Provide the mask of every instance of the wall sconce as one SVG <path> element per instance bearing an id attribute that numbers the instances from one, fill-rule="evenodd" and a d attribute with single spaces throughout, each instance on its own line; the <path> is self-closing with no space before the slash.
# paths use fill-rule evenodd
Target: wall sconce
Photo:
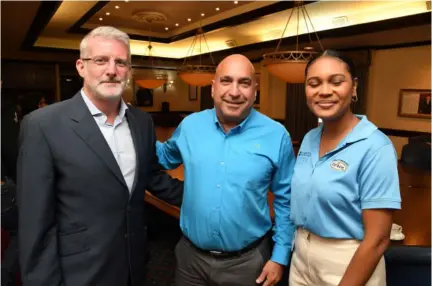
<path id="1" fill-rule="evenodd" d="M 170 81 L 165 82 L 163 86 L 163 89 L 164 93 L 166 92 L 167 88 L 172 88 L 174 85 L 174 81 L 172 80 L 168 80 Z"/>

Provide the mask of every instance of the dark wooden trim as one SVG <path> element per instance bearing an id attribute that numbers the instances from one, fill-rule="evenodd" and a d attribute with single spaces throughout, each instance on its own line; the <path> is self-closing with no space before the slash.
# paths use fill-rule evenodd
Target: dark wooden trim
<path id="1" fill-rule="evenodd" d="M 205 32 L 208 32 L 227 27 L 230 27 L 239 25 L 254 21 L 264 16 L 293 8 L 296 3 L 293 1 L 282 1 L 250 11 L 216 22 L 206 25 L 202 27 Z M 91 31 L 89 29 L 81 27 L 101 9 L 109 2 L 104 1 L 100 1 L 95 5 L 67 31 L 73 33 L 86 34 Z M 197 30 L 193 29 L 180 34 L 169 37 L 161 38 L 163 37 L 152 37 L 152 42 L 169 43 L 185 39 L 196 35 Z M 144 41 L 148 40 L 148 36 L 129 34 L 129 37 L 134 40 L 139 40 Z M 318 1 L 304 1 L 311 3 Z"/>
<path id="2" fill-rule="evenodd" d="M 367 46 L 352 47 L 350 48 L 340 49 L 340 51 L 348 51 L 369 50 L 382 50 L 391 49 L 404 48 L 422 46 L 428 46 L 432 45 L 430 40 L 428 41 L 422 41 L 414 42 L 402 43 L 387 45 Z"/>
<path id="3" fill-rule="evenodd" d="M 178 59 L 174 58 L 158 57 L 153 57 L 153 61 L 167 61 L 171 62 L 182 63 L 183 61 L 184 60 L 180 58 Z M 132 55 L 132 63 L 135 61 L 141 61 L 146 62 L 144 61 L 149 61 L 149 57 L 147 56 L 136 55 Z"/>
<path id="4" fill-rule="evenodd" d="M 75 23 L 66 31 L 70 33 L 85 34 L 89 33 L 92 30 L 82 27 L 85 23 L 110 2 L 108 1 L 99 1 L 89 10 Z M 147 41 L 149 40 L 149 37 L 140 35 L 129 34 L 129 37 L 134 40 Z M 153 42 L 168 43 L 170 42 L 170 38 L 151 37 Z"/>
<path id="5" fill-rule="evenodd" d="M 75 54 L 79 55 L 79 50 L 64 48 L 45 47 L 36 46 L 32 46 L 30 47 L 26 47 L 26 51 L 36 52 L 49 53 L 63 54 L 67 53 L 71 54 Z"/>
<path id="6" fill-rule="evenodd" d="M 425 11 L 425 13 L 392 19 L 340 28 L 317 32 L 321 40 L 325 39 L 343 37 L 409 27 L 413 26 L 430 25 L 431 21 L 431 13 Z M 37 38 L 56 11 L 62 1 L 42 1 L 32 26 L 27 35 L 23 45 L 28 50 L 38 52 L 61 53 L 69 53 L 78 54 L 79 50 L 42 47 L 34 47 L 33 45 Z M 282 1 L 277 3 L 224 20 L 205 26 L 204 30 L 209 31 L 207 26 L 213 29 L 223 27 L 223 24 L 232 26 L 255 20 L 260 17 L 286 9 L 293 5 L 294 1 Z M 246 53 L 254 50 L 263 49 L 275 49 L 279 39 L 270 41 L 257 43 L 246 45 L 212 53 L 215 59 L 224 57 L 233 53 Z M 343 49 L 343 51 L 373 49 L 389 49 L 427 45 L 431 45 L 429 41 L 421 41 L 419 42 L 395 44 L 391 45 L 354 47 Z M 89 19 L 94 14 L 107 4 L 107 1 L 99 1 L 76 23 L 69 30 L 73 32 L 85 32 L 79 26 Z M 296 43 L 296 37 L 283 38 L 282 45 L 282 50 L 284 45 L 292 45 Z M 299 44 L 309 43 L 309 35 L 299 35 Z M 162 61 L 180 62 L 185 59 L 157 58 Z M 147 60 L 146 56 L 132 56 L 133 61 L 142 60 Z M 262 56 L 252 59 L 252 62 L 261 62 Z M 192 61 L 200 56 L 188 57 Z M 204 58 L 209 53 L 200 55 Z M 147 40 L 147 37 L 141 36 L 143 40 Z M 175 38 L 176 41 L 182 38 Z M 195 30 L 190 32 L 196 33 Z"/>
<path id="7" fill-rule="evenodd" d="M 35 52 L 49 53 L 54 54 L 52 53 L 63 54 L 70 54 L 76 56 L 78 59 L 79 55 L 79 50 L 74 49 L 58 48 L 49 47 L 45 47 L 31 46 L 33 47 L 29 47 L 25 50 Z M 162 57 L 152 57 L 155 59 L 159 61 L 167 61 L 172 62 L 179 63 L 183 62 L 183 59 L 179 59 Z M 146 56 L 136 55 L 132 55 L 132 62 L 137 61 L 148 61 L 150 57 Z"/>
<path id="8" fill-rule="evenodd" d="M 3 58 L 2 60 L 1 58 L 1 64 L 15 63 L 20 64 L 18 63 L 39 64 L 57 64 L 61 65 L 70 64 L 74 67 L 75 63 L 75 58 L 74 60 L 62 61 L 49 61 L 41 60 L 33 59 L 35 60 L 19 59 L 7 59 Z M 154 66 L 152 67 L 147 65 L 139 64 L 134 64 L 133 63 L 132 68 L 137 69 L 149 69 L 166 70 L 170 70 L 174 71 L 178 70 L 178 68 L 173 66 L 169 67 L 165 66 Z M 172 63 L 180 62 L 179 61 L 179 60 L 166 58 L 166 60 L 171 62 Z M 56 49 L 52 49 L 47 48 L 42 50 L 46 52 L 52 51 L 51 52 L 56 51 Z M 76 52 L 76 55 L 78 59 L 78 51 L 74 50 L 70 50 Z M 39 49 L 36 50 L 40 51 Z"/>
<path id="9" fill-rule="evenodd" d="M 63 64 L 56 61 L 46 61 L 30 60 L 12 59 L 1 59 L 1 65 L 5 65 L 14 63 L 19 64 L 37 64 L 48 65 Z"/>
<path id="10" fill-rule="evenodd" d="M 226 19 L 203 26 L 203 31 L 208 32 L 223 28 L 236 26 L 254 21 L 262 17 L 279 12 L 293 8 L 295 5 L 295 1 L 282 1 L 263 7 L 250 11 L 237 15 Z M 176 35 L 170 38 L 170 42 L 173 42 L 185 39 L 189 37 L 193 37 L 196 33 L 196 30 L 191 30 L 178 35 Z M 318 1 L 304 1 L 309 4 Z"/>
<path id="11" fill-rule="evenodd" d="M 146 111 L 147 113 L 156 115 L 159 114 L 167 114 L 174 115 L 187 114 L 191 114 L 196 112 L 200 112 L 198 111 L 180 111 L 174 110 L 176 111 L 171 110 L 167 113 L 162 111 Z M 138 107 L 142 107 L 144 106 L 140 106 Z"/>
<path id="12" fill-rule="evenodd" d="M 365 23 L 352 26 L 338 28 L 330 30 L 322 31 L 318 33 L 320 39 L 331 38 L 345 37 L 363 34 L 373 33 L 382 31 L 393 30 L 415 26 L 430 25 L 431 21 L 431 14 L 432 13 L 428 12 L 423 13 L 401 17 L 373 22 Z"/>
<path id="13" fill-rule="evenodd" d="M 137 65 L 132 65 L 132 68 L 136 69 L 151 70 L 165 70 L 176 71 L 179 69 L 175 67 L 168 67 L 152 66 L 154 67 L 149 66 Z"/>
<path id="14" fill-rule="evenodd" d="M 341 49 L 338 50 L 342 51 L 349 51 L 372 50 L 379 50 L 392 49 L 412 47 L 425 46 L 430 46 L 432 42 L 428 41 L 421 41 L 417 42 L 413 42 L 397 44 L 388 45 L 372 46 L 363 46 Z M 65 49 L 46 47 L 33 47 L 26 49 L 29 51 L 39 52 L 54 53 L 62 54 L 67 53 L 76 54 L 78 58 L 79 51 L 71 49 Z M 173 58 L 158 57 L 155 59 L 162 61 L 167 61 L 179 63 L 183 62 L 184 58 L 177 59 Z M 149 57 L 145 56 L 132 55 L 132 62 L 140 60 L 143 61 L 147 61 Z M 228 53 L 226 54 L 236 53 L 234 50 L 230 49 L 231 50 L 212 53 L 213 57 L 219 57 L 224 56 L 219 53 Z M 42 62 L 46 61 L 30 60 L 1 59 L 7 61 Z M 259 63 L 263 60 L 261 56 L 256 58 L 250 59 L 252 63 Z M 133 68 L 145 68 L 145 66 L 133 64 Z M 253 49 L 253 47 L 243 51 L 247 52 Z M 204 54 L 202 56 L 204 57 L 208 54 Z M 193 57 L 189 59 L 195 59 Z"/>
<path id="15" fill-rule="evenodd" d="M 110 2 L 108 1 L 99 1 L 90 9 L 75 23 L 68 29 L 69 34 L 70 33 L 86 33 L 87 29 L 83 29 L 86 31 L 80 31 L 82 30 L 81 26 L 83 25 L 92 17 L 98 12 L 105 6 Z"/>
<path id="16" fill-rule="evenodd" d="M 324 31 L 316 32 L 321 40 L 344 37 L 364 34 L 368 34 L 381 31 L 392 30 L 416 26 L 426 25 L 431 23 L 431 13 L 428 12 L 420 14 L 380 21 L 344 27 Z M 279 41 L 279 39 L 241 46 L 218 52 L 214 52 L 211 54 L 215 57 L 220 57 L 236 53 L 243 54 L 254 50 L 269 49 L 275 49 Z M 296 36 L 283 38 L 280 50 L 284 50 L 284 46 L 296 45 Z M 364 49 L 386 49 L 397 45 L 387 45 L 383 46 L 371 46 L 357 47 L 346 49 L 347 50 L 353 49 L 357 50 Z M 298 37 L 299 44 L 302 45 L 310 42 L 309 37 L 306 33 Z M 428 41 L 420 41 L 422 42 L 408 43 L 406 46 L 424 45 Z M 251 60 L 254 62 L 258 62 L 262 60 L 262 56 Z M 189 59 L 196 59 L 200 56 L 193 56 Z M 205 56 L 207 54 L 202 54 L 201 57 Z M 406 44 L 400 44 L 401 46 Z"/>
<path id="17" fill-rule="evenodd" d="M 408 137 L 425 136 L 431 136 L 431 133 L 429 132 L 412 131 L 408 130 L 393 129 L 385 128 L 379 128 L 380 132 L 381 131 L 388 136 L 405 137 L 410 138 Z"/>
<path id="18" fill-rule="evenodd" d="M 60 6 L 63 1 L 40 1 L 40 5 L 36 14 L 28 31 L 27 32 L 25 37 L 21 45 L 21 50 L 25 50 L 32 47 L 37 40 L 39 36 L 43 31 Z"/>

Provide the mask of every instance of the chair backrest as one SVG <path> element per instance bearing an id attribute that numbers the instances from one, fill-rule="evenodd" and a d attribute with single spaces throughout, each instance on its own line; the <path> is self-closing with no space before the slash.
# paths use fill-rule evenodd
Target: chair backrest
<path id="1" fill-rule="evenodd" d="M 161 109 L 162 112 L 168 112 L 170 111 L 170 107 L 169 102 L 162 102 Z"/>
<path id="2" fill-rule="evenodd" d="M 431 170 L 431 145 L 425 142 L 415 140 L 411 140 L 410 143 L 403 146 L 401 156 L 401 163 L 405 164 L 411 167 L 416 168 L 427 170 Z"/>
<path id="3" fill-rule="evenodd" d="M 405 286 L 409 285 L 422 286 L 431 286 L 431 247 L 401 246 L 390 246 L 385 255 L 386 266 L 387 286 Z"/>

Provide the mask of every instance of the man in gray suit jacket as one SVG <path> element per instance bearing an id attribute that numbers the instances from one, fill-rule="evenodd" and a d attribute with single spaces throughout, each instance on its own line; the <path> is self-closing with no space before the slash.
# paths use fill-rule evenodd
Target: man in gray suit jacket
<path id="1" fill-rule="evenodd" d="M 18 189 L 20 262 L 23 284 L 47 286 L 62 285 L 72 286 L 95 285 L 108 286 L 143 285 L 146 248 L 146 231 L 144 209 L 144 195 L 146 189 L 167 202 L 179 206 L 182 200 L 183 184 L 160 171 L 155 151 L 155 131 L 150 115 L 125 104 L 121 97 L 129 79 L 131 68 L 129 38 L 125 33 L 110 27 L 99 27 L 85 37 L 80 46 L 80 57 L 75 65 L 84 82 L 83 88 L 71 99 L 38 110 L 25 117 L 21 127 L 17 185 Z"/>

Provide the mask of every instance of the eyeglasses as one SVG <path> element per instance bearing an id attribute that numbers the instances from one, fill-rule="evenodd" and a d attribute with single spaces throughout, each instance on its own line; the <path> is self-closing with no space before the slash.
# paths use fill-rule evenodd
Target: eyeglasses
<path id="1" fill-rule="evenodd" d="M 105 57 L 99 56 L 101 57 L 86 58 L 82 58 L 83 61 L 91 61 L 96 65 L 102 68 L 107 67 L 110 61 L 110 59 L 109 57 Z M 131 65 L 130 64 L 127 60 L 121 59 L 114 59 L 115 66 L 118 68 L 124 69 L 129 67 Z"/>

